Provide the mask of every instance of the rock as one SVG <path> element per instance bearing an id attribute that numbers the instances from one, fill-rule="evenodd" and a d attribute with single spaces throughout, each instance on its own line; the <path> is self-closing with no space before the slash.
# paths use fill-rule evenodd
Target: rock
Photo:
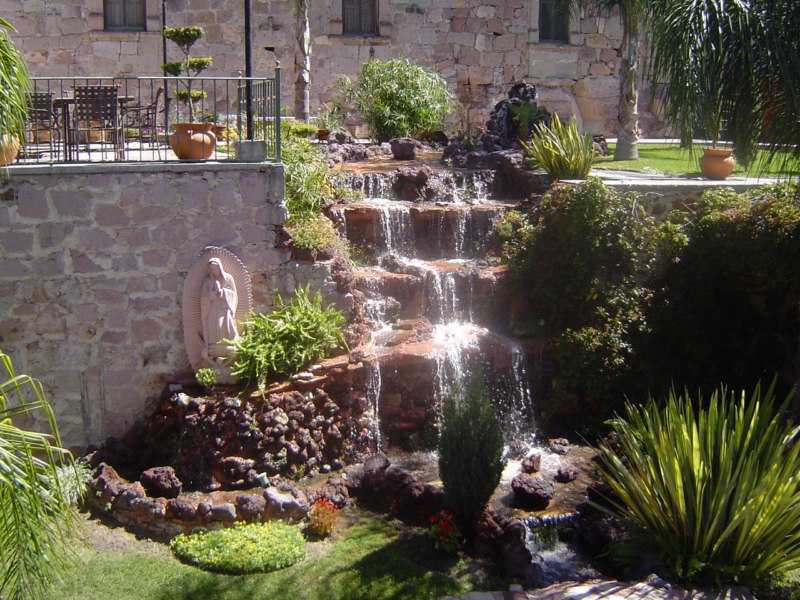
<path id="1" fill-rule="evenodd" d="M 266 501 L 262 495 L 244 494 L 236 495 L 235 501 L 239 517 L 246 521 L 261 521 L 263 517 L 266 506 Z"/>
<path id="2" fill-rule="evenodd" d="M 548 439 L 548 447 L 551 452 L 561 455 L 565 455 L 569 450 L 569 442 L 566 438 Z"/>
<path id="3" fill-rule="evenodd" d="M 233 522 L 236 518 L 236 508 L 234 504 L 230 503 L 222 503 L 211 507 L 208 516 L 209 520 L 213 521 L 228 522 Z"/>
<path id="4" fill-rule="evenodd" d="M 143 514 L 150 519 L 157 520 L 162 520 L 166 517 L 167 511 L 167 500 L 164 498 L 155 498 L 145 497 L 132 500 L 130 504 L 131 508 L 136 510 Z"/>
<path id="5" fill-rule="evenodd" d="M 560 483 L 568 483 L 575 480 L 580 472 L 580 469 L 579 469 L 573 465 L 564 465 L 559 468 L 555 476 L 555 480 Z"/>
<path id="6" fill-rule="evenodd" d="M 363 469 L 365 475 L 375 475 L 377 472 L 385 470 L 390 466 L 390 462 L 385 454 L 379 452 L 368 457 L 364 462 Z"/>
<path id="7" fill-rule="evenodd" d="M 340 128 L 331 133 L 333 139 L 336 143 L 343 144 L 352 144 L 354 141 L 354 139 L 350 132 L 344 129 Z"/>
<path id="8" fill-rule="evenodd" d="M 104 495 L 107 499 L 116 497 L 126 482 L 120 477 L 114 468 L 102 462 L 95 471 L 95 476 L 90 485 L 91 489 L 95 492 L 99 492 Z"/>
<path id="9" fill-rule="evenodd" d="M 539 471 L 541 467 L 541 454 L 537 453 L 534 453 L 524 459 L 521 464 L 521 472 L 527 474 L 531 474 L 535 473 Z"/>
<path id="10" fill-rule="evenodd" d="M 115 507 L 126 509 L 133 509 L 132 503 L 136 500 L 146 497 L 146 492 L 139 481 L 131 483 L 126 483 L 120 486 L 120 491 L 116 498 Z"/>
<path id="11" fill-rule="evenodd" d="M 555 494 L 555 489 L 552 482 L 539 475 L 531 475 L 522 473 L 513 479 L 511 485 L 514 495 L 517 504 L 528 510 L 541 510 L 546 508 Z"/>
<path id="12" fill-rule="evenodd" d="M 416 153 L 416 144 L 414 140 L 406 137 L 407 138 L 395 138 L 389 141 L 393 157 L 396 160 L 414 160 Z"/>
<path id="13" fill-rule="evenodd" d="M 178 497 L 182 490 L 183 485 L 176 475 L 173 468 L 168 465 L 163 467 L 154 467 L 143 472 L 139 478 L 148 495 L 152 497 L 158 497 L 170 499 Z"/>
<path id="14" fill-rule="evenodd" d="M 192 521 L 196 519 L 198 511 L 198 504 L 197 500 L 192 500 L 184 496 L 179 496 L 179 497 L 168 500 L 166 505 L 168 514 L 173 518 L 184 521 Z"/>
<path id="15" fill-rule="evenodd" d="M 269 519 L 296 520 L 304 518 L 308 510 L 308 503 L 306 499 L 300 496 L 296 496 L 289 492 L 284 492 L 279 490 L 275 487 L 270 487 L 265 490 L 263 494 L 266 503 L 265 514 Z"/>

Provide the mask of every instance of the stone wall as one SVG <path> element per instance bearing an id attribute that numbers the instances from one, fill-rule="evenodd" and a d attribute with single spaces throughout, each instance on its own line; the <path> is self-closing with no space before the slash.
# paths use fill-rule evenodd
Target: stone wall
<path id="1" fill-rule="evenodd" d="M 342 36 L 342 0 L 321 0 L 309 3 L 313 54 L 311 78 L 312 111 L 337 94 L 336 79 L 341 75 L 354 76 L 363 62 L 371 58 L 406 56 L 440 73 L 448 82 L 465 108 L 450 124 L 452 128 L 484 124 L 493 105 L 506 94 L 512 82 L 525 79 L 539 86 L 541 101 L 549 110 L 577 116 L 579 123 L 595 133 L 616 135 L 618 49 L 622 32 L 619 16 L 600 17 L 584 13 L 572 19 L 568 44 L 539 43 L 537 0 L 379 0 L 380 36 Z M 18 29 L 14 34 L 35 76 L 93 75 L 114 76 L 131 75 L 160 76 L 162 46 L 160 34 L 161 2 L 147 0 L 147 32 L 103 32 L 102 0 L 0 0 L 0 13 Z M 207 36 L 196 45 L 195 55 L 213 55 L 214 65 L 208 75 L 233 76 L 244 70 L 242 5 L 221 0 L 168 0 L 167 21 L 170 26 L 197 24 L 206 28 Z M 282 100 L 285 107 L 294 108 L 294 2 L 290 0 L 263 0 L 252 3 L 253 73 L 271 75 L 274 62 L 263 46 L 274 46 L 282 67 Z M 640 101 L 641 125 L 645 133 L 656 133 L 659 125 L 650 112 L 649 92 L 645 89 Z M 177 49 L 170 43 L 170 59 L 177 59 Z"/>
<path id="2" fill-rule="evenodd" d="M 241 259 L 252 277 L 255 308 L 267 308 L 275 288 L 285 293 L 314 274 L 293 273 L 288 251 L 275 249 L 276 229 L 285 219 L 282 166 L 274 164 L 207 164 L 89 165 L 62 167 L 13 167 L 10 178 L 0 186 L 0 347 L 11 356 L 18 371 L 40 378 L 54 407 L 65 445 L 78 446 L 100 441 L 107 435 L 120 435 L 149 409 L 148 400 L 153 400 L 168 383 L 194 380 L 183 343 L 181 297 L 184 277 L 204 246 L 225 246 Z"/>

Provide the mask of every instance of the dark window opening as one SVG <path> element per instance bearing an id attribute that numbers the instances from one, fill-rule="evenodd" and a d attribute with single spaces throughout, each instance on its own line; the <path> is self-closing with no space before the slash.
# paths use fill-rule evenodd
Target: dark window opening
<path id="1" fill-rule="evenodd" d="M 561 7 L 557 8 L 554 5 L 554 0 L 540 0 L 539 9 L 539 42 L 545 42 L 568 43 L 569 39 L 569 10 Z"/>
<path id="2" fill-rule="evenodd" d="M 144 0 L 104 0 L 104 26 L 106 30 L 145 31 L 145 7 Z"/>
<path id="3" fill-rule="evenodd" d="M 342 14 L 343 18 L 343 35 L 378 35 L 378 11 L 377 0 L 343 0 L 343 10 Z"/>

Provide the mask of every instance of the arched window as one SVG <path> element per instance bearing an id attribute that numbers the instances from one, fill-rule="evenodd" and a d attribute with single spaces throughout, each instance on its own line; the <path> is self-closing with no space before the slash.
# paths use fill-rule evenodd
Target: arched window
<path id="1" fill-rule="evenodd" d="M 343 35 L 379 35 L 378 25 L 379 23 L 378 16 L 378 0 L 343 0 L 342 5 Z"/>
<path id="2" fill-rule="evenodd" d="M 144 0 L 104 0 L 104 29 L 110 30 L 145 31 L 145 7 Z"/>

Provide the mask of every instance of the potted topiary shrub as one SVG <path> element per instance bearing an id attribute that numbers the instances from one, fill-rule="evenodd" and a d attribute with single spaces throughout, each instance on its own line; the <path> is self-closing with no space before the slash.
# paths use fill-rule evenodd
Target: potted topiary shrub
<path id="1" fill-rule="evenodd" d="M 162 67 L 165 74 L 176 77 L 187 75 L 179 80 L 182 88 L 175 91 L 175 98 L 187 107 L 188 122 L 177 122 L 172 124 L 174 131 L 169 138 L 171 148 L 180 159 L 203 160 L 208 159 L 214 151 L 216 144 L 216 138 L 213 133 L 213 124 L 195 120 L 195 104 L 202 101 L 207 95 L 203 89 L 193 89 L 193 80 L 203 71 L 212 65 L 212 57 L 191 57 L 191 48 L 205 33 L 202 27 L 188 26 L 176 28 L 164 27 L 163 36 L 177 45 L 185 57 L 180 61 L 165 63 Z"/>
<path id="2" fill-rule="evenodd" d="M 27 107 L 30 89 L 30 80 L 27 68 L 19 51 L 6 30 L 13 27 L 8 22 L 0 17 L 0 79 L 3 89 L 0 95 L 0 164 L 9 164 L 15 159 L 19 150 L 19 139 L 23 135 L 27 113 Z"/>

